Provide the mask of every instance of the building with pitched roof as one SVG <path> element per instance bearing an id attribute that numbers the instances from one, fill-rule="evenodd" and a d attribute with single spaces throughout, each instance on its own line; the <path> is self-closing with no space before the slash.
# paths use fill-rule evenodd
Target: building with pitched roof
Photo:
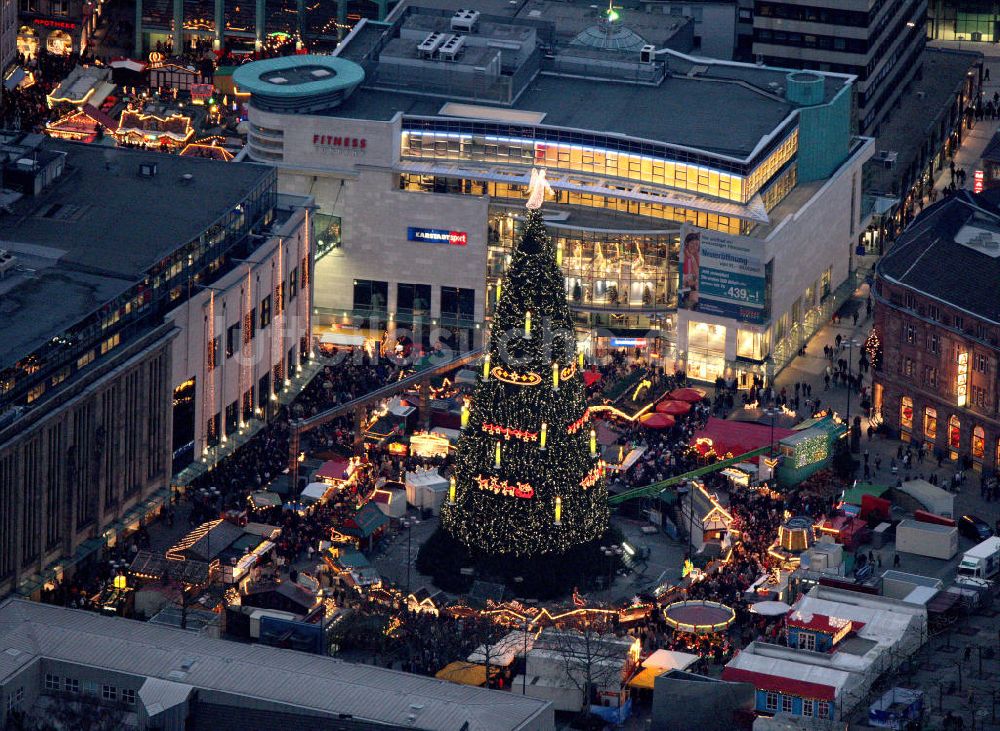
<path id="1" fill-rule="evenodd" d="M 881 368 L 875 373 L 874 406 L 886 424 L 905 441 L 922 443 L 956 461 L 961 459 L 978 471 L 1000 469 L 1000 294 L 1000 190 L 992 189 L 979 194 L 964 190 L 924 210 L 877 265 L 873 298 L 875 302 L 875 331 L 881 343 Z"/>

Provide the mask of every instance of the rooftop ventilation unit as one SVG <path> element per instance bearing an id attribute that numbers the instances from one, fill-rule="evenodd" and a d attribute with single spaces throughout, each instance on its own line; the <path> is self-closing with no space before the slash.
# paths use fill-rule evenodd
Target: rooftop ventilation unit
<path id="1" fill-rule="evenodd" d="M 0 279 L 5 278 L 9 271 L 13 270 L 15 266 L 16 257 L 8 251 L 4 249 L 0 249 Z"/>
<path id="2" fill-rule="evenodd" d="M 139 176 L 142 177 L 151 178 L 156 176 L 158 169 L 157 163 L 147 162 L 139 164 Z"/>
<path id="3" fill-rule="evenodd" d="M 451 61 L 456 61 L 460 56 L 464 50 L 465 40 L 464 36 L 456 36 L 452 35 L 448 39 L 439 49 L 439 55 L 442 60 Z"/>
<path id="4" fill-rule="evenodd" d="M 441 33 L 430 33 L 417 47 L 418 52 L 425 57 L 429 58 L 434 55 L 445 41 L 452 36 Z"/>
<path id="5" fill-rule="evenodd" d="M 640 62 L 643 64 L 652 64 L 655 60 L 655 53 L 656 49 L 654 45 L 650 44 L 644 44 L 640 51 Z"/>
<path id="6" fill-rule="evenodd" d="M 460 9 L 455 12 L 451 19 L 451 30 L 458 32 L 471 33 L 477 32 L 477 28 L 480 12 L 475 10 Z"/>

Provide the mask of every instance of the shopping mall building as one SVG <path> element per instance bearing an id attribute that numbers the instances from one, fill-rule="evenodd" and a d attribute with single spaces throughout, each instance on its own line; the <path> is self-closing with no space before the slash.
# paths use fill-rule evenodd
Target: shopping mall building
<path id="1" fill-rule="evenodd" d="M 453 348 L 480 343 L 516 236 L 532 167 L 545 167 L 553 191 L 542 210 L 559 251 L 581 346 L 595 356 L 617 347 L 639 347 L 705 380 L 776 373 L 829 314 L 851 279 L 852 259 L 860 232 L 861 166 L 872 154 L 872 141 L 850 135 L 852 77 L 692 58 L 649 41 L 656 28 L 631 29 L 628 19 L 588 9 L 590 25 L 574 35 L 561 29 L 567 5 L 540 0 L 514 5 L 483 0 L 483 10 L 458 10 L 439 0 L 437 9 L 400 5 L 385 24 L 361 22 L 332 57 L 303 55 L 241 66 L 234 81 L 250 94 L 248 156 L 279 167 L 279 188 L 317 200 L 316 325 L 346 339 L 405 327 L 427 345 L 435 328 L 452 337 Z"/>

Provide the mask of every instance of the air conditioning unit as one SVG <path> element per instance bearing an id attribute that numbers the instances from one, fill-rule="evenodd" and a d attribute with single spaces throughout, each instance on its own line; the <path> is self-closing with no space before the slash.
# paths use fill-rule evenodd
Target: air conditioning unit
<path id="1" fill-rule="evenodd" d="M 430 33 L 422 42 L 417 45 L 417 49 L 420 54 L 426 58 L 432 57 L 435 53 L 446 40 L 452 36 L 441 33 Z"/>
<path id="2" fill-rule="evenodd" d="M 448 61 L 456 61 L 464 51 L 465 37 L 451 35 L 441 46 L 438 52 L 439 57 L 443 60 Z"/>
<path id="3" fill-rule="evenodd" d="M 471 33 L 476 33 L 477 29 L 480 12 L 475 10 L 461 9 L 454 13 L 451 19 L 451 30 L 458 32 Z"/>
<path id="4" fill-rule="evenodd" d="M 652 64 L 655 59 L 655 53 L 656 49 L 654 45 L 650 44 L 642 45 L 640 52 L 640 62 L 643 64 Z"/>

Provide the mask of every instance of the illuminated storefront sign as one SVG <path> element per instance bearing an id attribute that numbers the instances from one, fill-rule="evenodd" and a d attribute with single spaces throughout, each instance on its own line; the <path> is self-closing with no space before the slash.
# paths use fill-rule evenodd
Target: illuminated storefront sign
<path id="1" fill-rule="evenodd" d="M 983 170 L 976 170 L 974 173 L 974 193 L 980 193 L 984 190 L 984 185 L 985 175 Z"/>
<path id="2" fill-rule="evenodd" d="M 442 229 L 432 229 L 413 227 L 408 227 L 407 232 L 407 239 L 410 241 L 418 241 L 428 243 L 447 244 L 461 246 L 467 245 L 467 232 L 446 230 Z"/>
<path id="3" fill-rule="evenodd" d="M 73 30 L 78 26 L 75 22 L 51 20 L 38 18 L 32 21 L 33 24 L 39 26 L 69 30 Z"/>
<path id="4" fill-rule="evenodd" d="M 968 352 L 958 353 L 957 384 L 956 383 L 957 406 L 967 406 L 969 359 Z"/>
<path id="5" fill-rule="evenodd" d="M 647 347 L 647 338 L 616 337 L 612 337 L 610 340 L 610 347 Z"/>

